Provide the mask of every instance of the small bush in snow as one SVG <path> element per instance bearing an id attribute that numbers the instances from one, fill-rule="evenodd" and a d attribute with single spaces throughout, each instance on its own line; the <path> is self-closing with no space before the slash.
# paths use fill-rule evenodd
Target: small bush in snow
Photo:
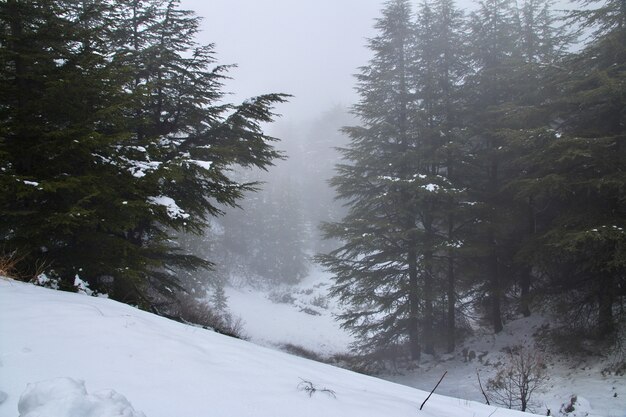
<path id="1" fill-rule="evenodd" d="M 44 273 L 40 274 L 32 281 L 35 285 L 47 288 L 55 289 L 56 290 L 60 288 L 60 279 L 53 276 L 49 276 Z"/>
<path id="2" fill-rule="evenodd" d="M 293 295 L 289 292 L 284 290 L 276 290 L 269 293 L 268 297 L 271 301 L 275 303 L 286 304 L 293 304 L 296 300 Z"/>
<path id="3" fill-rule="evenodd" d="M 228 312 L 218 312 L 208 304 L 193 297 L 188 295 L 179 295 L 176 306 L 171 307 L 167 315 L 176 320 L 193 324 L 212 329 L 221 334 L 242 339 L 246 338 L 243 331 L 243 321 L 238 317 L 232 317 Z"/>
<path id="4" fill-rule="evenodd" d="M 309 307 L 302 307 L 304 308 L 300 308 L 300 312 L 314 316 L 320 316 L 321 314 L 321 313 Z"/>
<path id="5" fill-rule="evenodd" d="M 510 350 L 508 361 L 498 371 L 494 378 L 489 379 L 487 385 L 489 396 L 495 403 L 510 409 L 518 409 L 525 411 L 530 408 L 533 394 L 542 390 L 546 383 L 547 379 L 546 367 L 540 353 L 535 349 L 518 346 Z"/>
<path id="6" fill-rule="evenodd" d="M 17 278 L 16 274 L 17 274 L 16 266 L 20 259 L 18 257 L 14 251 L 13 253 L 5 254 L 0 255 L 0 276 L 8 277 L 13 278 Z"/>
<path id="7" fill-rule="evenodd" d="M 326 296 L 320 294 L 316 296 L 311 300 L 310 304 L 316 307 L 318 307 L 324 309 L 328 309 L 329 304 L 328 299 Z"/>
<path id="8" fill-rule="evenodd" d="M 302 346 L 289 343 L 284 344 L 280 345 L 281 350 L 282 350 L 293 355 L 312 360 L 320 362 L 323 362 L 323 358 L 320 355 L 313 351 L 303 347 Z"/>
<path id="9" fill-rule="evenodd" d="M 315 386 L 312 382 L 305 380 L 301 379 L 301 381 L 298 385 L 298 389 L 307 393 L 311 397 L 315 393 L 319 391 L 328 395 L 336 399 L 336 394 L 334 391 L 327 388 L 319 388 Z"/>

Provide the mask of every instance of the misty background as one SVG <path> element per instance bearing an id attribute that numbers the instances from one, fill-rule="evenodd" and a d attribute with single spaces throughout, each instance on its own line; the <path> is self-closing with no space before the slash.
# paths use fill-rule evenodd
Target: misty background
<path id="1" fill-rule="evenodd" d="M 301 2 L 286 0 L 263 2 L 253 0 L 215 1 L 183 0 L 180 7 L 192 10 L 202 17 L 201 30 L 197 37 L 200 44 L 214 43 L 218 65 L 233 65 L 225 82 L 226 101 L 236 103 L 269 91 L 293 95 L 288 102 L 278 106 L 276 112 L 282 116 L 264 128 L 270 135 L 280 139 L 276 146 L 287 157 L 267 170 L 241 170 L 235 174 L 241 182 L 259 182 L 259 192 L 248 193 L 240 203 L 241 208 L 225 208 L 225 215 L 215 219 L 205 236 L 181 236 L 182 245 L 188 250 L 215 263 L 215 270 L 202 273 L 208 277 L 190 274 L 189 278 L 201 285 L 206 284 L 222 287 L 225 283 L 258 285 L 291 284 L 298 282 L 311 270 L 311 256 L 333 248 L 334 242 L 323 240 L 318 227 L 322 221 L 338 221 L 344 213 L 341 203 L 334 200 L 334 190 L 327 184 L 341 158 L 335 148 L 345 145 L 349 139 L 339 131 L 342 127 L 356 123 L 350 114 L 350 108 L 357 100 L 354 75 L 371 58 L 371 51 L 366 47 L 367 39 L 375 34 L 374 23 L 384 5 L 381 0 L 356 0 Z"/>
<path id="2" fill-rule="evenodd" d="M 360 99 L 355 90 L 355 74 L 370 61 L 372 52 L 367 46 L 368 39 L 376 36 L 375 22 L 385 5 L 385 0 L 326 0 L 299 2 L 288 0 L 263 1 L 251 0 L 216 0 L 209 3 L 199 0 L 181 0 L 181 8 L 195 11 L 202 19 L 197 39 L 200 44 L 215 44 L 216 65 L 231 65 L 224 83 L 225 101 L 235 104 L 268 92 L 291 94 L 290 100 L 276 107 L 277 121 L 264 126 L 265 132 L 281 141 L 274 144 L 286 158 L 275 162 L 267 171 L 239 168 L 234 177 L 242 183 L 258 182 L 257 191 L 247 193 L 236 208 L 224 207 L 224 215 L 211 220 L 211 226 L 203 236 L 181 235 L 179 239 L 184 249 L 214 263 L 214 270 L 197 273 L 179 272 L 187 277 L 188 285 L 221 291 L 224 285 L 276 285 L 297 283 L 315 267 L 311 260 L 316 254 L 325 253 L 336 247 L 336 242 L 323 239 L 319 227 L 322 223 L 339 221 L 346 213 L 341 201 L 335 201 L 335 190 L 327 183 L 335 175 L 335 165 L 341 161 L 337 148 L 348 144 L 348 139 L 341 131 L 342 127 L 359 124 L 351 114 L 351 107 Z M 476 9 L 477 4 L 469 0 L 461 0 L 456 5 L 466 13 Z M 563 9 L 572 8 L 565 1 L 559 1 Z"/>

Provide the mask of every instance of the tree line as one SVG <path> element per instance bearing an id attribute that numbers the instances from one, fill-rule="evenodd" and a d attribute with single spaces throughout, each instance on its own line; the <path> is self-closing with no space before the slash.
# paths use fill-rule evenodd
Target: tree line
<path id="1" fill-rule="evenodd" d="M 178 0 L 8 0 L 0 3 L 0 212 L 0 236 L 2 255 L 13 259 L 13 274 L 26 279 L 43 274 L 58 281 L 61 288 L 72 288 L 76 276 L 117 299 L 143 306 L 151 306 L 156 293 L 171 294 L 180 289 L 177 271 L 211 267 L 211 262 L 183 251 L 174 238 L 177 233 L 202 233 L 211 217 L 220 214 L 225 206 L 235 206 L 245 191 L 256 189 L 256 184 L 239 182 L 230 174 L 233 166 L 266 168 L 283 155 L 273 147 L 274 138 L 264 133 L 261 125 L 274 120 L 273 106 L 288 99 L 284 94 L 266 94 L 236 105 L 224 103 L 222 87 L 229 66 L 216 64 L 213 45 L 198 45 L 195 40 L 201 20 L 191 11 L 181 9 Z"/>
<path id="2" fill-rule="evenodd" d="M 622 315 L 626 286 L 626 111 L 626 3 L 622 0 L 588 1 L 570 13 L 558 13 L 550 0 L 482 0 L 466 15 L 450 0 L 423 0 L 414 13 L 408 0 L 388 0 L 376 22 L 377 35 L 367 43 L 373 57 L 357 74 L 357 90 L 361 99 L 352 109 L 360 123 L 343 129 L 350 138 L 331 184 L 350 211 L 341 221 L 323 224 L 325 236 L 342 241 L 340 248 L 316 258 L 335 275 L 333 291 L 348 307 L 340 319 L 358 338 L 356 346 L 364 354 L 398 345 L 405 346 L 412 359 L 419 359 L 421 352 L 434 353 L 436 346 L 453 352 L 467 313 L 479 312 L 497 334 L 510 314 L 530 315 L 533 306 L 555 306 L 570 325 L 602 337 L 613 335 Z"/>
<path id="3" fill-rule="evenodd" d="M 337 220 L 342 217 L 342 207 L 334 201 L 334 191 L 326 184 L 333 174 L 339 155 L 335 147 L 347 140 L 339 130 L 341 126 L 350 123 L 351 118 L 344 107 L 337 106 L 308 122 L 277 124 L 272 126 L 273 133 L 283 138 L 277 147 L 289 158 L 277 162 L 269 171 L 249 170 L 239 173 L 238 178 L 262 183 L 261 189 L 256 192 L 246 194 L 239 207 L 227 208 L 224 216 L 214 219 L 210 228 L 201 239 L 191 243 L 190 248 L 196 253 L 215 262 L 215 270 L 210 272 L 213 276 L 218 275 L 223 282 L 247 283 L 253 286 L 264 285 L 296 284 L 309 273 L 311 257 L 314 253 L 328 250 L 334 246 L 334 242 L 322 238 L 318 225 L 323 221 Z"/>

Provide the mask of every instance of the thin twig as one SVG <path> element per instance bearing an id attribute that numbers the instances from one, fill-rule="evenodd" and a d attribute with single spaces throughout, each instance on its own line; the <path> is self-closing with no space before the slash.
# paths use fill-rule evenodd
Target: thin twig
<path id="1" fill-rule="evenodd" d="M 315 392 L 319 391 L 325 393 L 330 396 L 336 399 L 336 394 L 334 391 L 327 388 L 318 388 L 310 381 L 305 380 L 300 377 L 301 381 L 298 385 L 298 389 L 304 391 L 311 397 Z"/>
<path id="2" fill-rule="evenodd" d="M 420 407 L 420 411 L 421 411 L 423 407 L 428 400 L 437 388 L 447 374 L 447 371 L 444 372 L 444 373 L 437 384 L 435 386 L 428 396 L 421 405 Z"/>
<path id="3" fill-rule="evenodd" d="M 480 389 L 486 401 L 486 404 L 489 405 L 490 405 L 490 403 L 488 397 L 485 392 L 482 386 L 478 370 L 476 372 L 479 384 Z"/>

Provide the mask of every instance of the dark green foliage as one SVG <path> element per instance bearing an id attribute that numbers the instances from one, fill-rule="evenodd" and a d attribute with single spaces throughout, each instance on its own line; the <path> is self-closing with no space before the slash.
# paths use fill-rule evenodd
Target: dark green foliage
<path id="1" fill-rule="evenodd" d="M 448 351 L 453 349 L 459 297 L 474 299 L 472 308 L 484 312 L 496 333 L 502 330 L 507 314 L 530 315 L 533 301 L 545 300 L 567 312 L 571 324 L 595 325 L 601 337 L 613 333 L 624 294 L 626 206 L 625 196 L 626 56 L 625 2 L 611 1 L 560 17 L 549 1 L 529 0 L 519 4 L 505 0 L 484 0 L 466 21 L 448 0 L 421 3 L 415 20 L 411 19 L 406 1 L 389 1 L 377 26 L 380 34 L 369 43 L 374 57 L 357 78 L 361 100 L 354 110 L 362 125 L 344 129 L 353 141 L 343 150 L 346 163 L 338 165 L 333 184 L 350 211 L 341 222 L 325 225 L 326 235 L 344 242 L 339 249 L 317 258 L 336 276 L 334 291 L 350 308 L 341 318 L 359 336 L 365 353 L 407 341 L 415 359 L 417 335 L 426 353 L 434 350 L 432 329 L 445 317 Z M 573 38 L 564 24 L 577 18 L 581 26 L 597 29 L 589 43 L 576 52 L 566 52 Z"/>
<path id="2" fill-rule="evenodd" d="M 542 217 L 546 226 L 539 239 L 541 251 L 529 247 L 526 252 L 546 275 L 567 301 L 564 306 L 573 322 L 595 327 L 599 336 L 607 336 L 613 332 L 616 320 L 614 306 L 623 295 L 625 263 L 626 191 L 626 153 L 623 148 L 626 135 L 626 58 L 625 27 L 612 23 L 614 16 L 609 15 L 605 23 L 614 30 L 602 33 L 581 52 L 568 58 L 564 63 L 570 70 L 557 78 L 562 86 L 556 113 L 559 118 L 556 136 L 542 148 L 542 154 L 537 154 L 535 177 L 527 181 L 521 189 L 528 193 L 531 188 L 552 206 Z"/>
<path id="3" fill-rule="evenodd" d="M 425 353 L 434 353 L 435 304 L 442 290 L 453 304 L 448 311 L 454 334 L 454 270 L 456 266 L 457 228 L 451 215 L 452 209 L 458 205 L 464 193 L 455 186 L 450 159 L 458 150 L 459 130 L 455 124 L 460 115 L 458 83 L 466 70 L 461 36 L 461 14 L 447 1 L 421 5 L 415 24 L 407 1 L 388 2 L 377 25 L 380 34 L 369 43 L 375 57 L 358 77 L 361 102 L 353 109 L 363 125 L 344 129 L 352 141 L 343 151 L 346 163 L 338 166 L 338 174 L 332 181 L 340 198 L 346 201 L 349 212 L 340 223 L 324 225 L 326 236 L 345 242 L 341 248 L 317 258 L 336 275 L 335 293 L 352 308 L 342 316 L 345 325 L 361 336 L 361 346 L 369 352 L 407 342 L 412 358 L 418 359 L 422 345 Z M 449 277 L 444 285 L 438 280 L 441 276 Z"/>
<path id="4" fill-rule="evenodd" d="M 264 167 L 280 154 L 270 146 L 274 139 L 263 134 L 260 124 L 272 120 L 271 105 L 285 100 L 285 95 L 270 95 L 254 98 L 238 106 L 216 104 L 222 95 L 220 83 L 225 67 L 215 66 L 212 47 L 194 44 L 199 20 L 192 12 L 179 9 L 178 1 L 30 1 L 10 0 L 0 5 L 0 57 L 2 65 L 0 95 L 0 183 L 5 191 L 0 198 L 0 236 L 6 249 L 24 254 L 21 268 L 26 275 L 38 263 L 67 283 L 77 274 L 97 288 L 99 276 L 114 276 L 113 297 L 147 304 L 148 288 L 167 292 L 177 285 L 175 270 L 210 266 L 207 261 L 182 253 L 171 238 L 171 230 L 202 231 L 209 217 L 221 213 L 219 205 L 232 205 L 252 185 L 234 183 L 227 174 L 231 164 Z"/>
<path id="5" fill-rule="evenodd" d="M 367 352 L 392 343 L 409 341 L 413 358 L 419 357 L 418 326 L 418 290 L 416 239 L 416 216 L 413 199 L 423 181 L 416 173 L 419 162 L 414 153 L 417 141 L 414 116 L 415 109 L 411 91 L 415 87 L 414 73 L 410 67 L 415 59 L 415 41 L 411 10 L 407 1 L 397 0 L 388 3 L 376 25 L 379 34 L 368 43 L 374 55 L 369 66 L 363 68 L 357 78 L 361 101 L 353 109 L 363 125 L 344 129 L 351 139 L 350 145 L 342 150 L 346 162 L 338 166 L 338 174 L 332 181 L 341 199 L 345 200 L 349 211 L 342 221 L 324 226 L 325 236 L 346 242 L 339 248 L 317 259 L 337 276 L 332 292 L 353 308 L 341 316 L 345 326 L 353 330 L 359 337 L 359 346 Z"/>

